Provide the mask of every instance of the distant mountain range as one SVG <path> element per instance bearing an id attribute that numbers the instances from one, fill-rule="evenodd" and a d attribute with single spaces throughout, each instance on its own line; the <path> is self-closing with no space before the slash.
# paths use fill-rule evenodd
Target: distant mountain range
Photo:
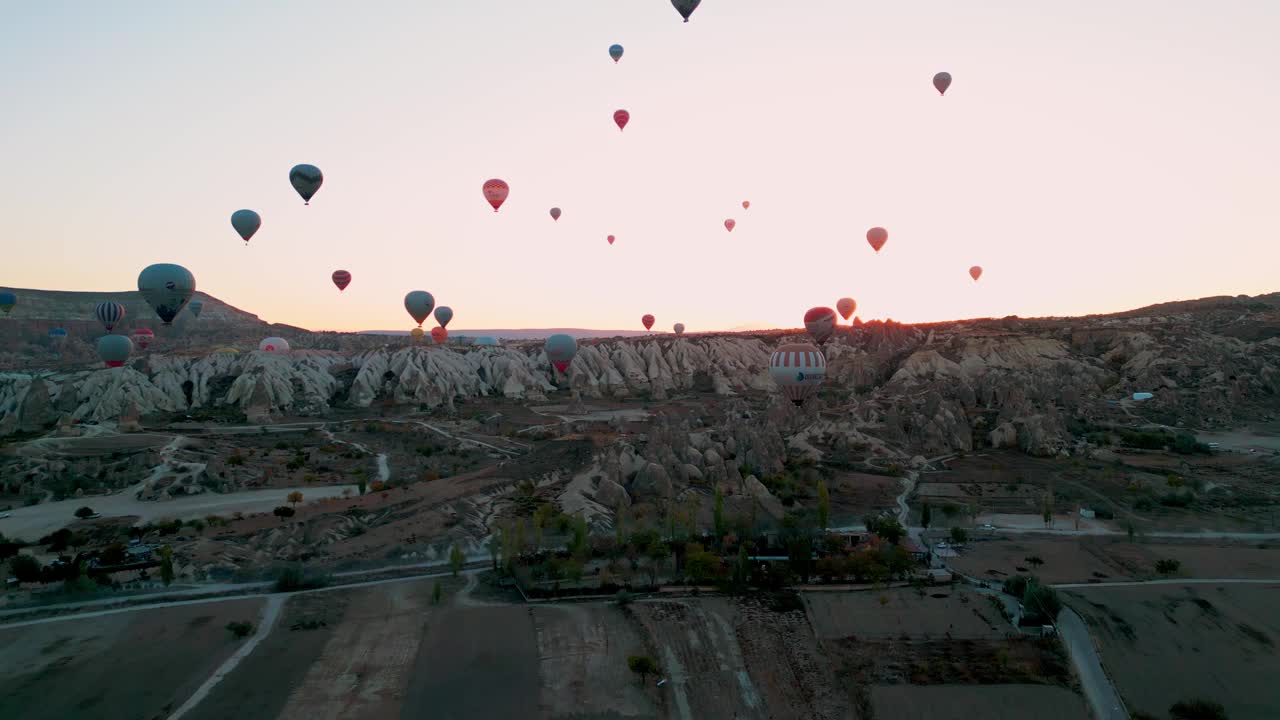
<path id="1" fill-rule="evenodd" d="M 513 340 L 532 340 L 543 339 L 555 334 L 567 334 L 575 338 L 634 337 L 655 334 L 640 330 L 604 330 L 577 328 L 494 329 L 458 329 L 450 328 L 449 333 L 451 337 L 490 337 Z M 407 336 L 410 332 L 401 330 L 369 330 L 358 333 L 364 335 Z"/>

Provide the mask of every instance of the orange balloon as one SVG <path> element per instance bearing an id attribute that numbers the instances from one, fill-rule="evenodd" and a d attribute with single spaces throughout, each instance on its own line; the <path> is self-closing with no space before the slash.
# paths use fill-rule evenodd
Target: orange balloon
<path id="1" fill-rule="evenodd" d="M 887 241 L 888 235 L 887 231 L 881 227 L 874 227 L 867 231 L 866 235 L 868 243 L 872 246 L 874 250 L 878 253 Z"/>
<path id="2" fill-rule="evenodd" d="M 982 276 L 983 270 L 980 266 L 972 266 L 969 270 L 969 274 L 975 282 Z"/>
<path id="3" fill-rule="evenodd" d="M 430 333 L 433 340 L 436 344 L 443 344 L 446 342 L 448 335 L 448 331 L 443 327 L 439 326 L 432 328 Z"/>

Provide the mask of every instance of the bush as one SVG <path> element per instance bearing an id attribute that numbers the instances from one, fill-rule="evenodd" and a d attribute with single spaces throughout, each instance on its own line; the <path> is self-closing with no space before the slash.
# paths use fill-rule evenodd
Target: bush
<path id="1" fill-rule="evenodd" d="M 967 542 L 968 538 L 968 532 L 963 528 L 956 526 L 950 527 L 950 537 L 953 543 L 961 544 Z"/>
<path id="2" fill-rule="evenodd" d="M 1180 561 L 1175 559 L 1160 559 L 1155 564 L 1155 568 L 1157 572 L 1163 575 L 1169 575 L 1178 572 L 1180 568 Z"/>
<path id="3" fill-rule="evenodd" d="M 329 584 L 329 577 L 324 574 L 307 572 L 303 567 L 295 565 L 284 568 L 276 575 L 275 587 L 277 592 L 289 592 L 324 587 Z"/>
<path id="4" fill-rule="evenodd" d="M 87 518 L 95 514 L 94 510 L 88 506 L 82 506 L 74 512 L 75 517 L 83 519 Z"/>
<path id="5" fill-rule="evenodd" d="M 253 632 L 255 626 L 251 623 L 246 621 L 234 621 L 229 623 L 224 627 L 229 631 L 237 638 L 244 638 Z"/>
<path id="6" fill-rule="evenodd" d="M 10 561 L 10 570 L 13 576 L 21 583 L 39 581 L 42 569 L 38 560 L 29 555 L 16 555 Z"/>
<path id="7" fill-rule="evenodd" d="M 1229 720 L 1225 710 L 1221 704 L 1203 699 L 1189 699 L 1177 702 L 1170 706 L 1169 711 L 1170 717 L 1176 720 Z"/>
<path id="8" fill-rule="evenodd" d="M 278 506 L 273 510 L 273 514 L 281 518 L 282 522 L 285 518 L 292 517 L 296 514 L 294 508 L 287 506 Z"/>
<path id="9" fill-rule="evenodd" d="M 244 464 L 245 458 L 237 451 L 226 459 L 226 464 L 232 466 L 239 466 Z"/>

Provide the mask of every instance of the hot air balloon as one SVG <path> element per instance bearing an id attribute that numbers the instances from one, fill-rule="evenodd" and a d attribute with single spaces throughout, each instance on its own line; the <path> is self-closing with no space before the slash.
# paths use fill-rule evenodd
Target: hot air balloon
<path id="1" fill-rule="evenodd" d="M 405 295 L 404 302 L 405 308 L 421 328 L 422 323 L 430 316 L 435 305 L 434 299 L 431 293 L 419 290 L 411 292 Z"/>
<path id="2" fill-rule="evenodd" d="M 558 221 L 558 220 L 562 213 L 561 209 L 558 207 L 553 207 L 550 211 L 550 215 L 554 221 Z"/>
<path id="3" fill-rule="evenodd" d="M 323 175 L 320 169 L 312 165 L 306 164 L 300 164 L 293 167 L 289 174 L 289 180 L 292 186 L 304 200 L 304 204 L 309 205 L 309 201 L 320 188 L 323 182 Z"/>
<path id="4" fill-rule="evenodd" d="M 1153 393 L 1147 392 L 1137 392 L 1132 395 L 1132 399 L 1135 401 L 1145 401 L 1153 398 L 1154 397 Z"/>
<path id="5" fill-rule="evenodd" d="M 701 0 L 672 0 L 672 5 L 683 18 L 686 23 L 689 21 L 689 17 L 700 4 Z"/>
<path id="6" fill-rule="evenodd" d="M 562 373 L 566 372 L 577 352 L 577 342 L 572 336 L 565 334 L 556 334 L 547 338 L 544 348 L 550 362 L 556 369 Z"/>
<path id="7" fill-rule="evenodd" d="M 654 316 L 650 314 L 646 314 L 642 316 L 642 323 L 646 330 L 650 330 L 654 324 L 655 320 Z"/>
<path id="8" fill-rule="evenodd" d="M 9 314 L 17 302 L 17 297 L 15 293 L 4 291 L 0 293 L 0 311 L 3 311 L 5 315 Z"/>
<path id="9" fill-rule="evenodd" d="M 623 55 L 625 49 L 619 44 L 612 44 L 609 49 L 609 56 L 617 63 Z"/>
<path id="10" fill-rule="evenodd" d="M 613 115 L 614 122 L 615 122 L 621 131 L 624 130 L 630 119 L 630 115 L 628 111 L 624 109 L 618 109 Z"/>
<path id="11" fill-rule="evenodd" d="M 806 312 L 804 316 L 804 324 L 807 331 L 819 345 L 824 344 L 834 331 L 836 320 L 836 312 L 830 308 L 824 307 L 815 307 Z"/>
<path id="12" fill-rule="evenodd" d="M 225 353 L 226 354 L 240 354 L 240 350 L 236 348 L 228 346 L 222 346 L 224 347 L 219 347 L 212 350 L 211 354 Z"/>
<path id="13" fill-rule="evenodd" d="M 607 235 L 607 240 L 610 245 L 614 244 L 615 240 L 615 236 L 613 235 Z"/>
<path id="14" fill-rule="evenodd" d="M 415 327 L 410 331 L 410 335 L 415 342 L 421 341 L 422 337 L 424 336 L 425 332 L 421 327 Z"/>
<path id="15" fill-rule="evenodd" d="M 242 209 L 233 213 L 231 217 L 231 225 L 247 244 L 253 235 L 257 232 L 261 225 L 261 219 L 258 213 L 252 210 Z"/>
<path id="16" fill-rule="evenodd" d="M 673 327 L 673 331 L 677 336 L 681 336 L 685 331 L 685 325 L 682 323 L 675 323 Z"/>
<path id="17" fill-rule="evenodd" d="M 145 351 L 155 338 L 155 333 L 151 330 L 147 328 L 138 328 L 133 331 L 132 336 L 132 342 L 141 349 Z"/>
<path id="18" fill-rule="evenodd" d="M 430 333 L 433 340 L 436 344 L 444 345 L 448 337 L 448 332 L 446 328 L 438 326 L 431 329 Z"/>
<path id="19" fill-rule="evenodd" d="M 342 292 L 350 284 L 352 277 L 348 271 L 344 270 L 336 270 L 332 273 L 331 277 L 333 284 Z"/>
<path id="20" fill-rule="evenodd" d="M 171 326 L 173 320 L 195 293 L 196 285 L 193 275 L 184 267 L 173 264 L 154 264 L 143 269 L 138 278 L 138 288 L 144 298 L 162 320 L 165 326 Z"/>
<path id="21" fill-rule="evenodd" d="M 194 299 L 189 302 L 187 307 L 194 317 L 198 318 L 201 313 L 203 306 L 203 302 L 199 299 Z"/>
<path id="22" fill-rule="evenodd" d="M 107 335 L 100 338 L 97 343 L 97 351 L 107 367 L 121 367 L 128 359 L 132 351 L 132 342 L 126 337 L 122 335 Z"/>
<path id="23" fill-rule="evenodd" d="M 273 336 L 262 339 L 258 345 L 258 349 L 265 352 L 286 353 L 290 351 L 290 344 L 283 338 Z"/>
<path id="24" fill-rule="evenodd" d="M 508 197 L 509 191 L 509 187 L 507 183 L 500 179 L 490 179 L 484 183 L 482 189 L 485 198 L 493 208 L 497 213 L 500 207 Z"/>
<path id="25" fill-rule="evenodd" d="M 933 84 L 940 94 L 941 95 L 945 95 L 945 93 L 951 84 L 952 80 L 951 75 L 947 72 L 938 72 L 933 78 Z"/>
<path id="26" fill-rule="evenodd" d="M 982 276 L 983 270 L 980 266 L 972 266 L 969 270 L 969 274 L 975 282 Z"/>
<path id="27" fill-rule="evenodd" d="M 68 336 L 68 331 L 63 328 L 53 328 L 48 331 L 49 340 L 56 346 L 60 345 L 65 341 Z"/>
<path id="28" fill-rule="evenodd" d="M 743 200 L 742 205 L 743 209 L 749 209 L 750 205 L 749 201 Z"/>
<path id="29" fill-rule="evenodd" d="M 500 344 L 497 339 L 491 336 L 482 336 L 474 338 L 473 345 L 496 346 Z"/>
<path id="30" fill-rule="evenodd" d="M 99 302 L 95 307 L 95 316 L 107 331 L 111 332 L 116 324 L 120 322 L 125 316 L 126 312 L 124 306 L 118 303 L 112 302 Z"/>
<path id="31" fill-rule="evenodd" d="M 785 396 L 798 406 L 816 391 L 823 381 L 826 371 L 826 360 L 820 349 L 808 343 L 798 343 L 781 346 L 771 354 L 769 374 Z"/>
<path id="32" fill-rule="evenodd" d="M 440 306 L 435 309 L 434 316 L 441 328 L 446 328 L 453 316 L 453 312 L 449 306 Z"/>
<path id="33" fill-rule="evenodd" d="M 856 311 L 856 301 L 853 299 L 848 297 L 839 299 L 836 305 L 837 310 L 843 319 L 848 320 L 852 314 Z"/>
<path id="34" fill-rule="evenodd" d="M 887 241 L 888 235 L 887 231 L 881 227 L 873 227 L 867 231 L 866 237 L 868 242 L 878 254 Z"/>
<path id="35" fill-rule="evenodd" d="M 731 218 L 724 221 L 724 225 L 727 231 L 732 232 L 736 225 L 736 221 Z"/>

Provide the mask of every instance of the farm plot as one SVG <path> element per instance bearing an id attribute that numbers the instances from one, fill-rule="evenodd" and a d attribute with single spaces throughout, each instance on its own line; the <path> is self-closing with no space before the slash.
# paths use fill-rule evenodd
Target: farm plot
<path id="1" fill-rule="evenodd" d="M 908 636 L 919 638 L 1002 638 L 1014 629 L 990 605 L 986 598 L 963 588 L 930 588 L 922 597 L 916 590 L 908 588 L 893 588 L 882 591 L 838 592 L 813 592 L 804 594 L 804 600 L 813 631 L 819 639 L 839 639 L 853 637 L 866 639 Z"/>
<path id="2" fill-rule="evenodd" d="M 627 656 L 650 654 L 637 624 L 630 620 L 624 610 L 612 605 L 593 604 L 537 607 L 533 609 L 541 682 L 540 716 L 547 719 L 603 717 L 630 718 L 650 718 L 660 716 L 655 697 L 639 685 L 627 665 Z"/>
<path id="3" fill-rule="evenodd" d="M 970 720 L 976 718 L 987 720 L 1023 720 L 1033 713 L 1036 720 L 1086 720 L 1089 716 L 1083 699 L 1065 688 L 1052 686 L 1007 684 L 982 686 L 964 685 L 944 685 L 924 687 L 906 685 L 878 686 L 870 690 L 876 717 L 898 720 Z"/>

